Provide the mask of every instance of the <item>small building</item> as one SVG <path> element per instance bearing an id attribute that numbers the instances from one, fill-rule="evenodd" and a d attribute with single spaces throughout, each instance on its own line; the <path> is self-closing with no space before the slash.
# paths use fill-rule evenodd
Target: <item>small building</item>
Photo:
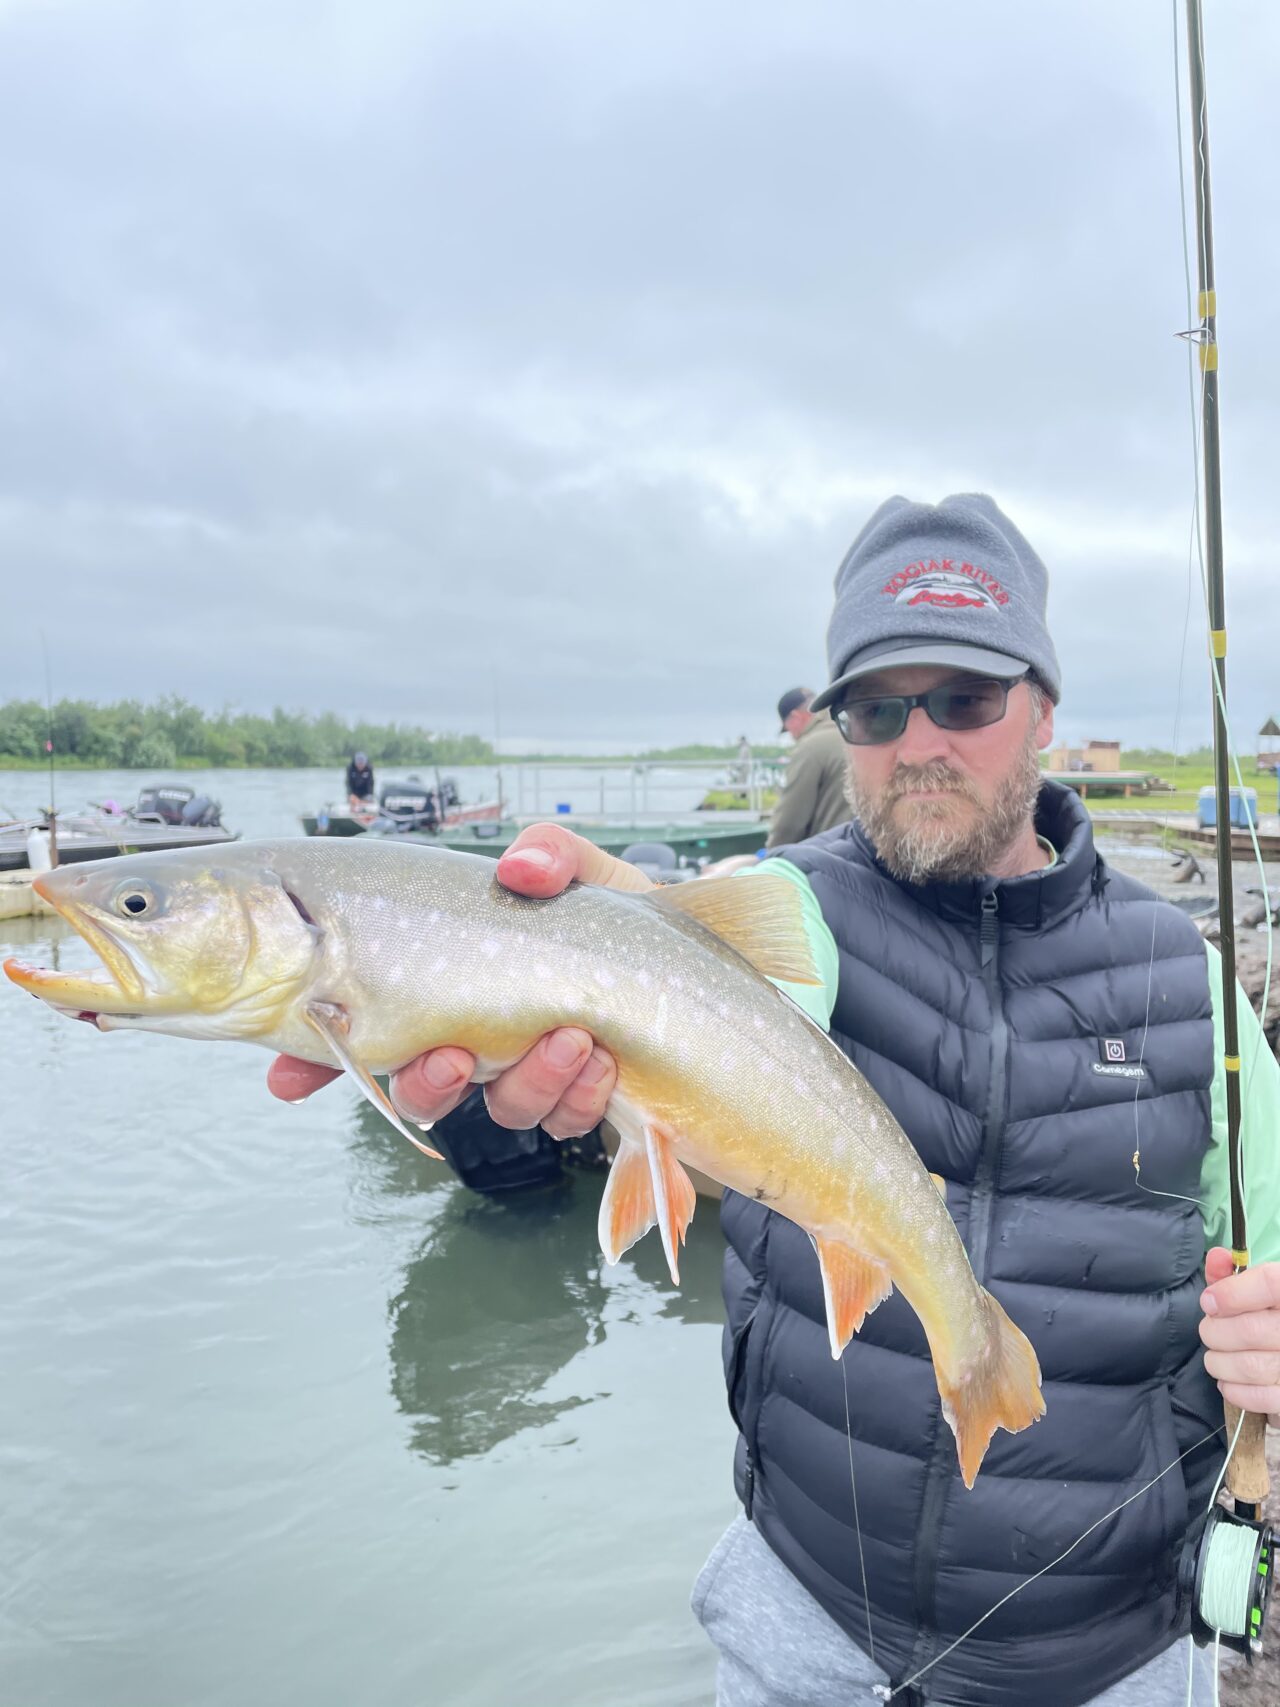
<path id="1" fill-rule="evenodd" d="M 1121 742 L 1117 741 L 1088 741 L 1081 747 L 1073 748 L 1064 743 L 1050 750 L 1047 768 L 1052 772 L 1097 774 L 1118 773 L 1121 769 Z"/>
<path id="2" fill-rule="evenodd" d="M 1260 771 L 1280 772 L 1280 725 L 1274 717 L 1269 717 L 1259 732 L 1258 744 L 1257 767 Z"/>

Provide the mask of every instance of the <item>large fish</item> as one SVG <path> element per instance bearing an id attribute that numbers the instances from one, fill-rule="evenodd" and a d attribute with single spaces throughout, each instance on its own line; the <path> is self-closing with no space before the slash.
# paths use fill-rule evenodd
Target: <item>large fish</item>
<path id="1" fill-rule="evenodd" d="M 885 1104 L 826 1035 L 768 979 L 815 981 L 797 893 L 787 880 L 719 878 L 635 894 L 576 884 L 555 899 L 522 898 L 498 884 L 491 859 L 380 841 L 290 841 L 133 856 L 64 868 L 36 879 L 36 887 L 99 953 L 105 974 L 59 973 L 7 960 L 8 977 L 55 1007 L 107 1029 L 150 1030 L 197 1038 L 237 1038 L 319 1062 L 341 1064 L 410 1140 L 429 1150 L 400 1120 L 373 1078 L 440 1044 L 460 1045 L 477 1056 L 477 1077 L 486 1081 L 523 1056 L 543 1033 L 565 1024 L 586 1028 L 619 1063 L 607 1116 L 622 1139 L 602 1200 L 599 1238 L 610 1263 L 656 1223 L 673 1273 L 696 1198 L 684 1163 L 780 1212 L 811 1234 L 820 1267 L 833 1357 L 896 1284 L 922 1321 L 965 1482 L 971 1486 L 994 1429 L 1020 1430 L 1043 1414 L 1037 1361 L 1028 1341 L 976 1279 L 941 1195 Z"/>

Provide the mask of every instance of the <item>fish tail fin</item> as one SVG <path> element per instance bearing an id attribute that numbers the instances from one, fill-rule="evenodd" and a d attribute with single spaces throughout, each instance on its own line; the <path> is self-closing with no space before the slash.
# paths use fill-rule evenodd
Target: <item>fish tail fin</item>
<path id="1" fill-rule="evenodd" d="M 1045 1411 L 1038 1360 L 1028 1339 L 989 1293 L 981 1292 L 981 1303 L 988 1331 L 983 1352 L 976 1361 L 959 1370 L 954 1382 L 945 1377 L 935 1355 L 943 1412 L 955 1435 L 961 1472 L 966 1487 L 972 1487 L 991 1438 L 998 1427 L 1016 1433 L 1038 1420 Z"/>

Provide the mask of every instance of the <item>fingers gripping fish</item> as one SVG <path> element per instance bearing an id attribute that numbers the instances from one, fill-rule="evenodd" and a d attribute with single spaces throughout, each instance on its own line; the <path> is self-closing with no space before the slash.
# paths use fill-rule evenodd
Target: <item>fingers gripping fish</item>
<path id="1" fill-rule="evenodd" d="M 816 982 L 796 892 L 787 881 L 714 879 L 637 894 L 576 884 L 550 900 L 517 896 L 497 883 L 491 860 L 433 848 L 301 840 L 132 856 L 44 873 L 36 887 L 99 953 L 104 974 L 64 974 L 6 961 L 13 982 L 101 1029 L 144 1029 L 197 1038 L 238 1038 L 313 1061 L 337 1062 L 410 1141 L 434 1154 L 402 1124 L 374 1077 L 446 1043 L 470 1050 L 485 1081 L 523 1057 L 545 1032 L 568 1024 L 588 1030 L 619 1064 L 608 1116 L 622 1139 L 601 1203 L 600 1243 L 610 1263 L 656 1224 L 673 1277 L 696 1199 L 686 1166 L 765 1203 L 809 1232 L 818 1256 L 833 1358 L 896 1284 L 923 1324 L 965 1482 L 971 1486 L 994 1429 L 1021 1430 L 1044 1412 L 1033 1348 L 975 1277 L 941 1195 L 888 1108 L 840 1051 L 769 979 Z"/>

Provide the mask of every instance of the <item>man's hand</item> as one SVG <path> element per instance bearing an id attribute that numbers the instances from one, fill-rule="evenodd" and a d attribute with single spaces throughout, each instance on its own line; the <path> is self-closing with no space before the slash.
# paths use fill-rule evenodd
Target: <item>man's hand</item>
<path id="1" fill-rule="evenodd" d="M 556 1139 L 582 1136 L 600 1122 L 617 1075 L 614 1060 L 582 1029 L 566 1027 L 544 1035 L 527 1055 L 485 1088 L 489 1113 L 498 1124 L 519 1129 L 541 1124 Z M 560 826 L 544 823 L 525 828 L 497 863 L 497 876 L 504 885 L 518 893 L 536 897 L 556 896 L 574 880 L 638 892 L 654 887 L 642 873 Z M 414 1059 L 392 1078 L 391 1093 L 395 1106 L 409 1121 L 435 1121 L 450 1113 L 466 1094 L 475 1068 L 475 1057 L 463 1049 L 442 1046 Z M 338 1069 L 280 1055 L 268 1072 L 268 1090 L 285 1101 L 298 1102 L 341 1075 Z"/>
<path id="2" fill-rule="evenodd" d="M 1268 1414 L 1271 1426 L 1280 1428 L 1280 1262 L 1261 1263 L 1235 1275 L 1230 1251 L 1217 1246 L 1208 1253 L 1206 1264 L 1207 1287 L 1200 1299 L 1205 1314 L 1200 1326 L 1200 1336 L 1206 1348 L 1205 1368 L 1217 1381 L 1223 1398 L 1240 1410 Z"/>

